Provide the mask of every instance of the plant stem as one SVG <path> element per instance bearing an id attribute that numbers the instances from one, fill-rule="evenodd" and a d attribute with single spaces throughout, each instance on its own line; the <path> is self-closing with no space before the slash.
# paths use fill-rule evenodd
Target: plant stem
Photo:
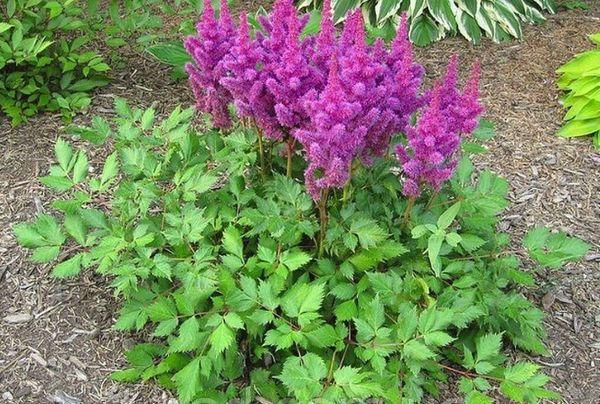
<path id="1" fill-rule="evenodd" d="M 287 142 L 287 159 L 286 174 L 288 178 L 291 178 L 292 174 L 293 151 L 294 147 L 294 139 L 290 137 Z"/>
<path id="2" fill-rule="evenodd" d="M 428 202 L 425 209 L 427 210 L 428 209 L 432 206 L 432 204 L 437 197 L 439 193 L 439 191 L 434 191 L 434 192 L 431 196 L 431 197 Z"/>
<path id="3" fill-rule="evenodd" d="M 266 169 L 264 156 L 263 139 L 263 135 L 261 129 L 257 126 L 256 126 L 258 138 L 259 154 L 261 169 L 263 180 L 266 174 Z"/>
<path id="4" fill-rule="evenodd" d="M 349 195 L 350 181 L 349 182 L 348 180 L 343 189 L 342 202 L 342 206 L 344 207 L 348 198 Z"/>
<path id="5" fill-rule="evenodd" d="M 442 368 L 463 376 L 471 378 L 475 378 L 479 377 L 491 380 L 500 382 L 504 381 L 504 379 L 496 377 L 485 375 L 478 374 L 470 372 L 464 371 L 439 363 L 437 364 Z"/>
<path id="6" fill-rule="evenodd" d="M 408 203 L 406 209 L 404 213 L 404 217 L 403 222 L 405 226 L 409 223 L 411 215 L 412 210 L 416 199 L 416 197 L 412 196 L 410 197 L 409 198 Z"/>
<path id="7" fill-rule="evenodd" d="M 329 187 L 321 191 L 321 197 L 318 208 L 319 208 L 320 223 L 319 244 L 319 248 L 318 257 L 321 258 L 323 254 L 324 250 L 324 245 L 325 235 L 327 228 L 328 217 L 327 212 L 327 201 L 329 193 Z"/>
<path id="8" fill-rule="evenodd" d="M 326 381 L 326 385 L 329 385 L 330 381 L 331 382 L 333 375 L 333 369 L 335 361 L 336 353 L 337 355 L 337 350 L 334 350 L 331 360 L 330 366 L 329 368 L 328 375 Z"/>

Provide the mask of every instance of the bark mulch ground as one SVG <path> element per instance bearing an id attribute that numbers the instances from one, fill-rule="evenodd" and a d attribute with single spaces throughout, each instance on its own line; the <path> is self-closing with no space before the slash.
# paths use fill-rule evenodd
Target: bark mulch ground
<path id="1" fill-rule="evenodd" d="M 530 359 L 540 364 L 553 379 L 553 387 L 560 392 L 567 403 L 597 403 L 600 396 L 600 310 L 600 253 L 599 154 L 588 139 L 565 140 L 554 136 L 564 112 L 558 103 L 559 94 L 554 85 L 555 69 L 575 54 L 590 47 L 584 35 L 600 31 L 600 4 L 591 1 L 591 10 L 562 12 L 549 18 L 544 25 L 527 27 L 524 41 L 496 44 L 487 41 L 475 47 L 459 39 L 450 39 L 418 51 L 418 57 L 432 77 L 437 77 L 451 54 L 458 52 L 465 64 L 479 58 L 483 68 L 482 90 L 488 118 L 496 123 L 496 136 L 489 146 L 490 152 L 478 158 L 477 166 L 489 168 L 509 178 L 513 204 L 503 217 L 501 227 L 519 238 L 536 223 L 544 224 L 583 238 L 593 246 L 585 261 L 558 271 L 541 271 L 538 286 L 529 296 L 547 311 L 548 344 L 552 355 L 548 357 Z M 17 246 L 10 229 L 13 225 L 50 209 L 51 196 L 37 181 L 38 176 L 46 174 L 52 159 L 54 142 L 65 130 L 58 116 L 38 116 L 22 127 L 11 128 L 5 119 L 0 122 L 0 401 L 24 403 L 160 403 L 175 402 L 171 394 L 151 384 L 124 385 L 112 382 L 107 375 L 124 364 L 122 352 L 133 344 L 135 337 L 110 330 L 119 304 L 112 296 L 106 280 L 90 272 L 78 278 L 67 281 L 54 280 L 49 276 L 50 266 L 29 264 L 26 252 Z M 113 83 L 96 94 L 90 111 L 76 119 L 83 123 L 95 115 L 111 116 L 113 97 L 126 97 L 132 104 L 145 107 L 155 102 L 160 113 L 167 113 L 175 104 L 189 105 L 193 101 L 185 83 L 172 83 L 165 68 L 140 53 L 133 53 L 125 68 L 115 73 Z M 449 391 L 439 402 L 456 402 Z M 93 156 L 103 154 L 103 149 L 92 149 L 88 152 Z"/>

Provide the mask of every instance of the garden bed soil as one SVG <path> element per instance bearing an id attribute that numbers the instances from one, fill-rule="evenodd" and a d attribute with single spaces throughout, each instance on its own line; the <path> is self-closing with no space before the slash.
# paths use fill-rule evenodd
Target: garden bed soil
<path id="1" fill-rule="evenodd" d="M 500 173 L 510 181 L 512 206 L 504 213 L 500 227 L 519 238 L 535 224 L 543 224 L 583 238 L 593 246 L 584 262 L 570 265 L 559 271 L 543 271 L 538 274 L 539 287 L 529 292 L 530 298 L 547 311 L 548 344 L 551 354 L 547 357 L 531 357 L 553 378 L 552 385 L 568 403 L 597 403 L 600 396 L 600 236 L 600 175 L 600 155 L 588 138 L 568 140 L 554 137 L 564 112 L 558 103 L 559 94 L 554 83 L 556 69 L 575 54 L 590 47 L 585 35 L 600 30 L 600 3 L 590 1 L 590 10 L 561 12 L 542 25 L 526 27 L 524 41 L 494 44 L 486 40 L 481 46 L 473 46 L 461 39 L 450 39 L 418 51 L 418 60 L 425 65 L 430 78 L 439 76 L 450 55 L 458 52 L 466 66 L 476 59 L 481 60 L 483 71 L 482 90 L 488 118 L 496 123 L 496 137 L 489 144 L 490 152 L 477 158 L 477 165 Z M 11 229 L 14 224 L 34 217 L 36 213 L 51 210 L 52 195 L 39 184 L 37 176 L 46 174 L 53 159 L 53 144 L 65 130 L 59 116 L 42 115 L 17 128 L 11 128 L 6 119 L 0 120 L 0 402 L 31 403 L 55 402 L 70 403 L 160 403 L 175 402 L 171 394 L 152 384 L 124 385 L 111 381 L 107 375 L 124 365 L 123 351 L 132 346 L 136 337 L 111 330 L 119 303 L 113 298 L 107 280 L 91 272 L 67 281 L 51 279 L 49 265 L 35 265 L 27 261 L 27 253 L 16 245 Z M 114 96 L 126 97 L 134 106 L 147 107 L 154 103 L 161 114 L 166 114 L 177 104 L 191 105 L 191 95 L 184 82 L 172 83 L 165 68 L 143 54 L 132 53 L 126 67 L 113 73 L 113 83 L 98 92 L 89 111 L 77 117 L 77 122 L 86 122 L 94 115 L 111 116 Z M 443 397 L 429 402 L 457 402 L 453 391 L 444 390 Z M 92 167 L 105 150 L 90 148 Z"/>

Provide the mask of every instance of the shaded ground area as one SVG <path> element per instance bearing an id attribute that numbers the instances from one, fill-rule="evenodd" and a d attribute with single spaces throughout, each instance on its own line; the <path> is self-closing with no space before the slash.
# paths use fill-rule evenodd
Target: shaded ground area
<path id="1" fill-rule="evenodd" d="M 596 403 L 600 394 L 600 309 L 600 253 L 599 154 L 588 139 L 565 140 L 553 136 L 560 124 L 563 112 L 558 104 L 559 93 L 554 86 L 554 70 L 574 54 L 590 47 L 584 35 L 600 30 L 600 4 L 591 1 L 591 10 L 564 12 L 550 18 L 545 25 L 526 28 L 524 41 L 498 45 L 487 42 L 475 48 L 461 39 L 451 39 L 418 51 L 418 57 L 432 77 L 438 76 L 449 56 L 458 52 L 467 64 L 479 57 L 483 68 L 483 90 L 488 118 L 497 123 L 497 135 L 490 145 L 490 153 L 479 158 L 478 166 L 490 168 L 509 178 L 513 205 L 504 215 L 502 229 L 520 236 L 537 222 L 582 237 L 594 246 L 584 262 L 559 271 L 545 271 L 539 274 L 539 288 L 531 292 L 531 298 L 546 309 L 551 357 L 530 359 L 542 365 L 554 379 L 553 384 L 568 403 Z M 52 160 L 54 142 L 65 130 L 58 116 L 41 116 L 14 130 L 3 120 L 0 125 L 0 397 L 21 403 L 68 402 L 68 395 L 87 403 L 168 403 L 172 396 L 153 385 L 125 385 L 112 382 L 106 376 L 124 364 L 122 351 L 132 345 L 135 337 L 114 332 L 110 329 L 118 306 L 105 280 L 92 273 L 67 282 L 49 278 L 50 267 L 30 264 L 25 252 L 16 245 L 10 229 L 15 223 L 32 218 L 37 212 L 49 210 L 51 197 L 36 181 L 39 174 L 45 175 Z M 114 83 L 101 90 L 88 113 L 77 118 L 82 123 L 95 114 L 110 115 L 114 96 L 124 96 L 133 104 L 146 107 L 156 101 L 159 112 L 165 113 L 178 103 L 190 104 L 192 100 L 185 83 L 172 83 L 163 67 L 139 54 L 133 54 L 125 69 L 115 73 Z M 433 402 L 455 402 L 453 398 L 445 398 Z M 89 154 L 102 154 L 102 149 L 92 149 Z"/>

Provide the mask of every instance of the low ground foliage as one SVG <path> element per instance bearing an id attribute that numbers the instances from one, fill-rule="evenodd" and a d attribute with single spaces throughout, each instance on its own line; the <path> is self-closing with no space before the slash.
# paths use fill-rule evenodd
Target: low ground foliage
<path id="1" fill-rule="evenodd" d="M 416 202 L 408 222 L 404 218 L 408 200 L 400 197 L 401 181 L 390 171 L 396 160 L 383 158 L 371 168 L 357 170 L 347 195 L 337 193 L 328 201 L 329 223 L 324 239 L 324 253 L 318 250 L 320 222 L 313 200 L 295 179 L 284 177 L 286 160 L 273 153 L 267 176 L 257 164 L 256 133 L 238 126 L 227 137 L 214 130 L 199 134 L 190 127 L 191 110 L 176 109 L 167 119 L 155 123 L 154 110 L 132 110 L 121 100 L 117 105 L 118 117 L 110 123 L 97 118 L 91 127 L 77 129 L 74 133 L 97 144 L 110 139 L 115 151 L 91 174 L 85 151 L 73 149 L 64 139 L 56 143 L 57 164 L 42 181 L 61 195 L 52 203 L 57 213 L 14 228 L 20 244 L 32 249 L 34 262 L 57 262 L 52 273 L 59 277 L 73 276 L 90 267 L 112 279 L 112 287 L 124 303 L 114 327 L 152 337 L 126 353 L 131 367 L 113 374 L 118 381 L 154 380 L 177 391 L 182 403 L 207 398 L 222 401 L 232 397 L 279 399 L 292 396 L 301 402 L 321 399 L 329 403 L 376 396 L 391 402 L 418 402 L 426 392 L 435 395 L 449 373 L 455 374 L 467 402 L 492 402 L 488 395 L 497 385 L 504 396 L 521 403 L 557 396 L 543 387 L 548 379 L 533 362 L 510 362 L 502 352 L 508 344 L 536 354 L 544 354 L 542 312 L 522 295 L 521 289 L 534 286 L 533 274 L 520 268 L 519 258 L 508 250 L 509 235 L 495 231 L 499 213 L 507 206 L 507 182 L 489 171 L 475 172 L 469 158 L 464 156 L 452 181 L 438 195 L 427 195 Z M 542 228 L 533 230 L 523 241 L 533 257 L 545 266 L 557 267 L 584 254 L 588 246 L 577 240 Z M 489 138 L 489 128 L 481 127 L 475 136 Z M 73 256 L 60 251 L 77 251 Z"/>

